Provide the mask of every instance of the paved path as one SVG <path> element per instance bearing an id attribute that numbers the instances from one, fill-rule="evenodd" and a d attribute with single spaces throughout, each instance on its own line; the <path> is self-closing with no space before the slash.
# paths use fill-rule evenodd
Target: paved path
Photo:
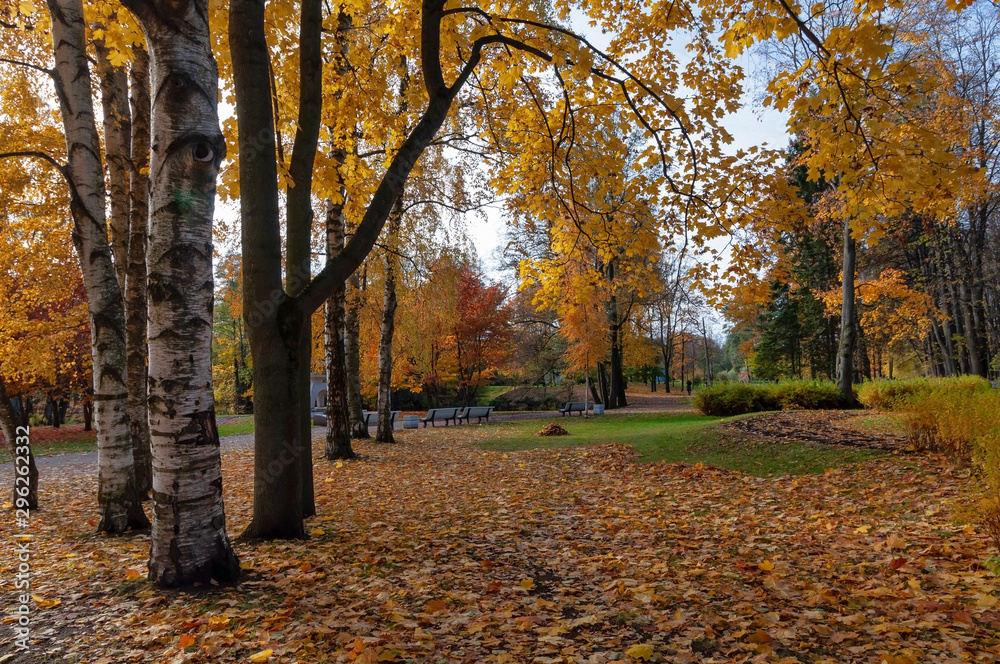
<path id="1" fill-rule="evenodd" d="M 53 472 L 73 476 L 92 474 L 97 472 L 98 455 L 96 451 L 36 456 L 36 464 L 43 477 L 47 474 L 50 478 Z M 690 405 L 678 395 L 629 393 L 630 405 L 615 412 L 624 413 L 674 411 L 690 410 Z M 521 412 L 499 413 L 491 416 L 491 422 L 515 421 L 537 419 L 560 418 L 561 414 L 557 411 L 540 411 L 536 412 Z M 222 437 L 221 442 L 221 451 L 251 448 L 253 444 L 253 433 Z M 313 439 L 325 438 L 326 427 L 316 427 L 313 431 Z M 12 470 L 12 463 L 0 464 L 0 477 Z M 397 420 L 395 430 L 402 430 L 402 422 Z"/>

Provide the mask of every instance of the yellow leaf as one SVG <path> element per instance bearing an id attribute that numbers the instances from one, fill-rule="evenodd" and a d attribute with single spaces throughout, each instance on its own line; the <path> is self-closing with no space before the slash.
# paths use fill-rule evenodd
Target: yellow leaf
<path id="1" fill-rule="evenodd" d="M 208 620 L 208 625 L 210 630 L 215 631 L 220 630 L 226 627 L 230 623 L 230 618 L 223 616 L 211 616 Z"/>
<path id="2" fill-rule="evenodd" d="M 32 594 L 31 597 L 35 602 L 38 607 L 43 609 L 57 606 L 61 604 L 61 600 L 48 600 L 41 596 L 36 594 Z"/>
<path id="3" fill-rule="evenodd" d="M 13 503 L 8 501 L 3 503 L 2 506 L 3 509 L 9 509 L 13 507 Z"/>
<path id="4" fill-rule="evenodd" d="M 653 653 L 653 647 L 648 644 L 636 644 L 626 650 L 626 654 L 633 658 L 637 659 L 646 660 L 650 659 Z"/>
<path id="5" fill-rule="evenodd" d="M 758 564 L 759 569 L 766 571 L 772 571 L 774 568 L 774 563 L 768 560 L 765 560 Z"/>
<path id="6" fill-rule="evenodd" d="M 533 579 L 524 579 L 519 583 L 524 589 L 529 590 L 533 589 L 535 586 Z"/>
<path id="7" fill-rule="evenodd" d="M 321 536 L 325 535 L 325 530 L 319 528 L 315 528 L 310 531 L 310 533 L 314 536 Z"/>
<path id="8" fill-rule="evenodd" d="M 259 652 L 249 657 L 250 662 L 257 664 L 268 661 L 271 657 L 273 653 L 273 649 L 270 648 Z"/>
<path id="9" fill-rule="evenodd" d="M 343 467 L 343 463 L 342 461 L 338 461 L 335 465 L 336 468 L 341 468 Z"/>
<path id="10" fill-rule="evenodd" d="M 857 534 L 866 534 L 870 530 L 870 526 L 868 525 L 863 525 L 853 530 Z"/>
<path id="11" fill-rule="evenodd" d="M 998 598 L 996 596 L 989 594 L 981 594 L 978 598 L 976 602 L 977 606 L 985 608 L 990 608 L 996 606 L 998 602 Z"/>

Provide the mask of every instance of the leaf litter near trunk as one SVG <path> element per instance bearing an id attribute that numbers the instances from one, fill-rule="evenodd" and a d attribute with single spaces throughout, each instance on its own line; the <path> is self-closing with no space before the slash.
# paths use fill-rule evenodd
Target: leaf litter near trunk
<path id="1" fill-rule="evenodd" d="M 966 479 L 937 457 L 891 456 L 818 474 L 762 478 L 700 464 L 639 464 L 631 448 L 615 445 L 518 451 L 488 451 L 476 446 L 489 426 L 401 432 L 396 447 L 359 442 L 364 464 L 323 461 L 321 439 L 315 440 L 317 518 L 308 519 L 309 541 L 236 543 L 245 577 L 239 586 L 195 594 L 157 590 L 131 578 L 145 571 L 148 537 L 104 538 L 92 534 L 94 477 L 42 480 L 43 511 L 34 522 L 33 592 L 51 605 L 33 610 L 39 637 L 32 650 L 46 661 L 179 662 L 243 662 L 270 649 L 269 662 L 407 661 L 528 662 L 603 662 L 650 654 L 648 661 L 876 662 L 987 662 L 1000 657 L 998 579 L 978 566 L 988 551 L 985 536 L 955 522 L 955 505 Z M 251 517 L 252 455 L 248 449 L 223 454 L 230 531 L 239 531 Z M 0 525 L 3 536 L 12 536 L 10 519 Z"/>

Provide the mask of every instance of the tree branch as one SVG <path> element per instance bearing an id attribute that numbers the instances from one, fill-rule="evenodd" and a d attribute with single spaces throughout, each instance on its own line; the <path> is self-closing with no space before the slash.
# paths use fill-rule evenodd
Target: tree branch
<path id="1" fill-rule="evenodd" d="M 4 63 L 29 68 L 38 71 L 52 77 L 56 74 L 53 70 L 26 62 L 7 58 L 0 57 L 0 63 Z"/>

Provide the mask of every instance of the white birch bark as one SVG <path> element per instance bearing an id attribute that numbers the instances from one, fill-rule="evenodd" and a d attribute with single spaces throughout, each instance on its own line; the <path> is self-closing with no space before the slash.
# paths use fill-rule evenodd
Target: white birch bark
<path id="1" fill-rule="evenodd" d="M 97 61 L 97 71 L 100 82 L 102 101 L 105 156 L 108 178 L 110 215 L 108 226 L 110 234 L 110 243 L 117 280 L 124 296 L 125 289 L 129 233 L 129 179 L 127 163 L 131 153 L 131 115 L 128 99 L 128 79 L 124 67 L 114 67 L 109 60 L 109 52 L 101 40 L 96 43 Z"/>
<path id="2" fill-rule="evenodd" d="M 129 164 L 130 185 L 129 190 L 130 213 L 125 297 L 128 367 L 129 415 L 137 486 L 140 496 L 146 499 L 152 488 L 152 477 L 147 398 L 147 358 L 146 227 L 148 219 L 148 173 L 150 146 L 150 105 L 148 67 L 148 55 L 143 47 L 133 46 L 134 59 L 130 73 L 130 101 L 132 109 L 131 158 Z"/>
<path id="3" fill-rule="evenodd" d="M 112 263 L 107 236 L 105 209 L 106 193 L 91 91 L 91 80 L 86 48 L 82 0 L 47 0 L 51 16 L 55 63 L 53 78 L 60 103 L 68 156 L 65 172 L 70 185 L 71 208 L 74 224 L 73 240 L 79 256 L 90 316 L 95 400 L 95 414 L 99 459 L 98 495 L 101 514 L 98 530 L 115 533 L 148 525 L 136 492 L 127 407 L 125 331 L 123 299 Z"/>
<path id="4" fill-rule="evenodd" d="M 151 121 L 150 194 L 147 255 L 148 297 L 149 407 L 153 479 L 153 526 L 149 567 L 149 579 L 169 587 L 211 582 L 230 583 L 238 578 L 239 564 L 226 535 L 218 432 L 216 428 L 211 368 L 211 343 L 213 302 L 212 235 L 216 180 L 225 149 L 217 114 L 217 68 L 210 46 L 206 1 L 126 1 L 125 5 L 140 18 L 150 51 Z"/>

